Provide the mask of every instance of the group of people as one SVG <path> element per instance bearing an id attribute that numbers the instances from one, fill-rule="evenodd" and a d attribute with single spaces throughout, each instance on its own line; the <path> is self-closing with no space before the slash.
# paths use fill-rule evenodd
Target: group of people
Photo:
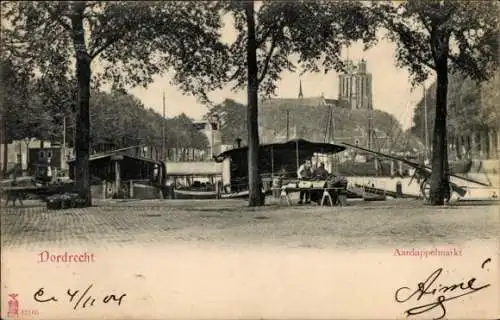
<path id="1" fill-rule="evenodd" d="M 325 164 L 321 161 L 315 170 L 312 168 L 312 164 L 310 160 L 306 160 L 299 168 L 297 171 L 297 176 L 299 180 L 325 180 L 329 178 L 330 174 L 325 168 Z M 300 190 L 300 199 L 298 203 L 301 204 L 303 203 L 308 204 L 311 202 L 311 194 L 309 190 Z"/>

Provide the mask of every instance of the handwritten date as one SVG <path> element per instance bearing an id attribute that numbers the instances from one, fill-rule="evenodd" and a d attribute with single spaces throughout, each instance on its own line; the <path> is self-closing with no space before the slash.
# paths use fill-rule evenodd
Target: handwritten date
<path id="1" fill-rule="evenodd" d="M 440 311 L 440 315 L 433 320 L 443 319 L 446 315 L 447 311 L 445 307 L 445 302 L 463 297 L 474 293 L 484 289 L 490 286 L 490 284 L 477 285 L 476 283 L 477 279 L 474 277 L 465 282 L 448 285 L 439 284 L 438 280 L 444 269 L 439 268 L 430 274 L 424 282 L 419 282 L 416 289 L 412 289 L 408 287 L 402 287 L 396 290 L 395 295 L 396 302 L 400 303 L 404 303 L 409 301 L 413 298 L 418 301 L 427 296 L 434 300 L 411 308 L 406 311 L 407 316 L 422 314 L 430 311 L 436 309 Z M 483 269 L 488 262 L 492 262 L 490 257 L 482 263 L 481 268 Z"/>
<path id="2" fill-rule="evenodd" d="M 115 302 L 119 306 L 121 305 L 127 295 L 128 294 L 124 293 L 119 296 L 112 294 L 107 295 L 101 299 L 94 297 L 89 293 L 93 286 L 91 283 L 84 291 L 78 290 L 67 289 L 66 294 L 68 298 L 68 302 L 72 304 L 75 311 L 79 308 L 84 308 L 94 306 L 94 303 L 99 300 L 103 302 L 101 303 L 107 304 L 111 302 Z M 35 292 L 33 296 L 34 300 L 40 303 L 51 302 L 57 302 L 60 300 L 54 296 L 50 296 L 46 294 L 43 287 Z"/>

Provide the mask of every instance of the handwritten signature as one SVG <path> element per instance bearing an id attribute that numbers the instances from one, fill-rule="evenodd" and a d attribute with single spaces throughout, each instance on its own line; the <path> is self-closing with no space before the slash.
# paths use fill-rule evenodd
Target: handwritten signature
<path id="1" fill-rule="evenodd" d="M 66 293 L 68 298 L 68 302 L 73 304 L 73 308 L 75 311 L 78 307 L 85 308 L 88 306 L 94 306 L 94 304 L 98 298 L 93 296 L 88 293 L 94 285 L 90 284 L 85 291 L 67 289 Z M 34 300 L 40 303 L 53 302 L 57 302 L 60 300 L 54 296 L 50 296 L 45 294 L 44 288 L 42 287 L 35 292 L 33 296 Z M 102 299 L 102 303 L 107 304 L 110 302 L 116 302 L 119 307 L 127 295 L 128 294 L 124 293 L 118 297 L 114 294 L 107 295 Z M 83 300 L 83 304 L 79 304 L 82 302 Z"/>
<path id="2" fill-rule="evenodd" d="M 423 282 L 418 283 L 417 288 L 414 290 L 408 287 L 402 287 L 396 290 L 395 295 L 396 302 L 403 303 L 408 301 L 416 296 L 416 300 L 419 301 L 423 297 L 429 295 L 433 297 L 437 294 L 440 294 L 434 302 L 413 307 L 404 312 L 409 316 L 421 314 L 432 310 L 438 307 L 441 311 L 441 315 L 433 320 L 438 320 L 444 318 L 446 314 L 445 302 L 452 300 L 477 292 L 490 286 L 490 284 L 486 284 L 481 286 L 476 286 L 476 278 L 474 277 L 469 280 L 465 283 L 463 282 L 446 286 L 439 284 L 434 284 L 444 270 L 442 268 L 438 268 Z M 483 269 L 487 263 L 491 262 L 491 257 L 482 262 L 481 268 Z M 455 295 L 449 297 L 444 294 L 452 292 L 458 293 Z"/>

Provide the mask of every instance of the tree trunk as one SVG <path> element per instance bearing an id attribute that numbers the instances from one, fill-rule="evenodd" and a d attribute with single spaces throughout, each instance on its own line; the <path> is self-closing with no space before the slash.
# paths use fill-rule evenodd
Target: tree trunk
<path id="1" fill-rule="evenodd" d="M 471 158 L 472 148 L 471 138 L 471 134 L 469 133 L 466 137 L 466 157 L 467 159 Z"/>
<path id="2" fill-rule="evenodd" d="M 247 57 L 248 95 L 247 120 L 248 136 L 248 172 L 249 194 L 249 206 L 258 206 L 263 205 L 261 193 L 259 170 L 258 166 L 259 152 L 258 114 L 258 72 L 256 52 L 255 18 L 254 15 L 254 2 L 249 0 L 246 4 L 246 15 L 248 32 L 247 45 Z"/>
<path id="3" fill-rule="evenodd" d="M 457 158 L 457 160 L 461 160 L 462 158 L 462 153 L 461 136 L 459 135 L 458 134 L 455 138 L 455 147 Z"/>
<path id="4" fill-rule="evenodd" d="M 432 145 L 432 168 L 431 179 L 430 202 L 433 205 L 443 205 L 446 194 L 452 190 L 449 190 L 448 161 L 447 125 L 447 99 L 448 77 L 447 54 L 442 54 L 436 61 L 437 80 L 436 97 L 435 118 Z"/>
<path id="5" fill-rule="evenodd" d="M 7 129 L 7 125 L 5 116 L 2 116 L 2 121 L 1 119 L 2 125 L 2 133 L 3 153 L 2 176 L 7 179 L 8 161 L 8 146 Z"/>
<path id="6" fill-rule="evenodd" d="M 78 109 L 76 125 L 76 186 L 80 197 L 84 199 L 87 206 L 92 206 L 90 187 L 89 157 L 90 155 L 90 118 L 89 107 L 90 91 L 91 69 L 91 60 L 86 48 L 83 21 L 83 14 L 85 9 L 86 3 L 82 1 L 74 3 L 74 12 L 71 18 L 72 26 L 72 37 L 76 55 L 76 73 L 79 86 L 79 90 Z"/>

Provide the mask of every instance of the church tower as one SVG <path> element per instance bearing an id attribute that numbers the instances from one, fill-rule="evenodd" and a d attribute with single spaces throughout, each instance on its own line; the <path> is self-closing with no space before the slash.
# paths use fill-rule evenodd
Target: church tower
<path id="1" fill-rule="evenodd" d="M 300 79 L 299 81 L 299 92 L 298 97 L 299 99 L 303 98 L 303 96 L 302 83 Z"/>
<path id="2" fill-rule="evenodd" d="M 367 64 L 363 58 L 356 67 L 351 61 L 347 61 L 347 72 L 343 74 L 339 75 L 339 100 L 342 101 L 352 109 L 373 109 L 372 100 L 372 75 L 367 72 Z"/>

